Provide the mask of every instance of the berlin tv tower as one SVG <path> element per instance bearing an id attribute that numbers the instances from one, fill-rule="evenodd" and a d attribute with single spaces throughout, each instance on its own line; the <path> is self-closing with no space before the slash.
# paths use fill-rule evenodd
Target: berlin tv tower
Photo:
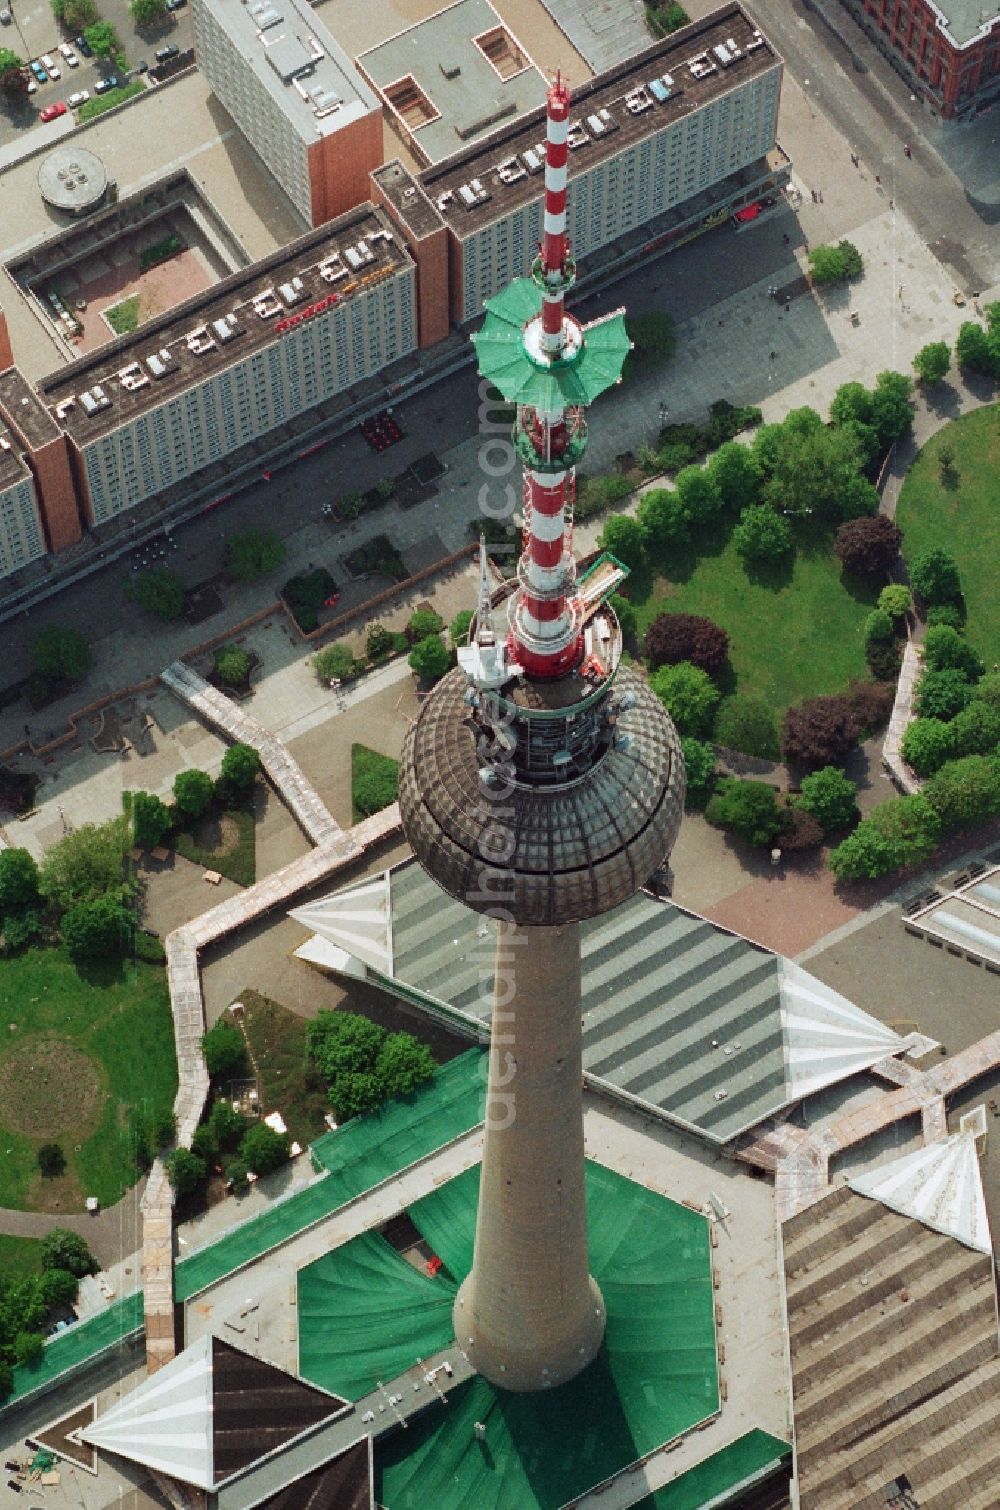
<path id="1" fill-rule="evenodd" d="M 486 303 L 486 321 L 474 338 L 481 372 L 516 409 L 513 440 L 524 467 L 523 546 L 515 579 L 495 588 L 481 547 L 479 608 L 458 666 L 430 693 L 406 738 L 400 769 L 400 804 L 406 836 L 423 866 L 451 896 L 499 920 L 483 1160 L 473 1267 L 454 1303 L 456 1340 L 479 1372 L 500 1388 L 529 1392 L 566 1383 L 596 1356 L 606 1327 L 603 1299 L 588 1269 L 583 1135 L 580 921 L 620 906 L 664 863 L 679 829 L 686 781 L 679 741 L 668 715 L 640 677 L 620 665 L 622 632 L 607 599 L 627 573 L 611 556 L 600 557 L 578 581 L 572 543 L 575 468 L 586 444 L 586 405 L 619 379 L 629 345 L 622 311 L 584 326 L 563 307 L 576 273 L 566 238 L 567 144 L 570 94 L 558 74 L 547 95 L 544 239 L 531 273 Z"/>

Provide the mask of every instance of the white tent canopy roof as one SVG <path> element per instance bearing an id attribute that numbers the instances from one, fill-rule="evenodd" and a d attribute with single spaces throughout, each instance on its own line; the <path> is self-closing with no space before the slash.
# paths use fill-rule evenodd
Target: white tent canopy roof
<path id="1" fill-rule="evenodd" d="M 848 1180 L 851 1189 L 892 1209 L 983 1253 L 993 1253 L 975 1138 L 967 1132 L 957 1134 Z"/>
<path id="2" fill-rule="evenodd" d="M 206 1490 L 214 1484 L 213 1419 L 213 1336 L 208 1333 L 151 1376 L 91 1426 L 85 1427 L 80 1435 L 89 1443 Z"/>

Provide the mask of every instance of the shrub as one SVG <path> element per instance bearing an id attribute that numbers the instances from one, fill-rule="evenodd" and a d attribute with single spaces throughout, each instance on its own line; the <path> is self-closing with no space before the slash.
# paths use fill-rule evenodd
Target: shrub
<path id="1" fill-rule="evenodd" d="M 1000 760 L 979 755 L 970 755 L 948 762 L 927 781 L 922 794 L 935 810 L 945 831 L 975 826 L 987 822 L 1000 815 Z"/>
<path id="2" fill-rule="evenodd" d="M 382 624 L 377 622 L 369 626 L 366 637 L 366 654 L 370 660 L 375 661 L 379 660 L 391 653 L 394 648 L 393 634 Z"/>
<path id="3" fill-rule="evenodd" d="M 208 1164 L 216 1158 L 218 1151 L 217 1144 L 210 1127 L 205 1123 L 196 1128 L 191 1141 L 191 1151 Z"/>
<path id="4" fill-rule="evenodd" d="M 226 750 L 221 765 L 221 775 L 224 781 L 239 791 L 249 791 L 261 770 L 261 759 L 256 749 L 244 743 L 236 742 Z"/>
<path id="5" fill-rule="evenodd" d="M 1000 671 L 993 671 L 981 677 L 974 690 L 974 700 L 985 702 L 995 709 L 1000 710 Z"/>
<path id="6" fill-rule="evenodd" d="M 711 470 L 693 464 L 681 470 L 676 477 L 676 491 L 683 509 L 693 527 L 697 528 L 712 524 L 719 516 L 723 507 L 721 491 Z"/>
<path id="7" fill-rule="evenodd" d="M 0 851 L 0 917 L 35 906 L 39 896 L 39 874 L 37 864 L 28 850 L 21 848 L 8 848 Z"/>
<path id="8" fill-rule="evenodd" d="M 41 1292 L 44 1303 L 50 1308 L 71 1307 L 77 1296 L 79 1287 L 77 1278 L 66 1270 L 58 1269 L 51 1269 L 44 1272 L 41 1278 Z"/>
<path id="9" fill-rule="evenodd" d="M 241 1030 L 221 1019 L 203 1035 L 201 1042 L 207 1068 L 210 1076 L 217 1079 L 230 1079 L 245 1073 L 247 1066 L 247 1056 L 245 1042 Z"/>
<path id="10" fill-rule="evenodd" d="M 693 447 L 683 442 L 667 442 L 661 446 L 656 455 L 656 470 L 669 474 L 675 473 L 695 459 L 697 453 Z"/>
<path id="11" fill-rule="evenodd" d="M 611 595 L 608 601 L 618 620 L 624 642 L 634 643 L 637 632 L 637 619 L 636 610 L 629 600 L 620 594 L 616 593 Z"/>
<path id="12" fill-rule="evenodd" d="M 769 704 L 762 699 L 738 693 L 724 699 L 720 705 L 715 720 L 715 741 L 730 749 L 758 758 L 772 760 L 778 758 L 779 748 L 775 716 Z"/>
<path id="13" fill-rule="evenodd" d="M 920 777 L 928 777 L 937 770 L 955 753 L 951 726 L 938 718 L 922 717 L 914 720 L 906 728 L 901 744 L 901 753 L 903 758 Z"/>
<path id="14" fill-rule="evenodd" d="M 808 775 L 802 781 L 799 803 L 801 808 L 813 816 L 819 824 L 824 835 L 850 826 L 858 818 L 856 787 L 843 771 L 832 765 L 827 765 Z"/>
<path id="15" fill-rule="evenodd" d="M 312 666 L 321 680 L 346 682 L 354 679 L 359 675 L 361 668 L 347 645 L 342 642 L 334 642 L 316 653 L 312 659 Z"/>
<path id="16" fill-rule="evenodd" d="M 66 1169 L 66 1160 L 64 1152 L 58 1143 L 49 1142 L 41 1145 L 37 1151 L 37 1161 L 40 1172 L 45 1178 L 54 1178 L 60 1176 Z"/>
<path id="17" fill-rule="evenodd" d="M 972 689 L 960 671 L 950 668 L 942 670 L 927 670 L 922 674 L 917 688 L 915 701 L 917 710 L 922 717 L 950 721 L 972 698 Z"/>
<path id="18" fill-rule="evenodd" d="M 681 662 L 675 665 L 664 666 L 650 677 L 650 686 L 669 712 L 679 735 L 705 739 L 710 733 L 720 694 L 708 674 L 688 662 Z"/>
<path id="19" fill-rule="evenodd" d="M 876 608 L 867 617 L 865 621 L 864 632 L 866 643 L 891 641 L 894 636 L 894 625 L 891 616 L 880 608 Z"/>
<path id="20" fill-rule="evenodd" d="M 157 847 L 172 825 L 172 814 L 159 797 L 141 790 L 136 790 L 126 794 L 132 829 L 132 837 L 134 844 L 144 849 Z"/>
<path id="21" fill-rule="evenodd" d="M 860 252 L 853 244 L 842 239 L 837 245 L 821 244 L 812 248 L 808 254 L 811 275 L 815 284 L 822 285 L 846 281 L 859 276 L 863 270 L 863 262 Z"/>
<path id="22" fill-rule="evenodd" d="M 784 758 L 807 770 L 814 770 L 826 765 L 843 766 L 856 743 L 860 730 L 860 721 L 848 698 L 842 694 L 810 699 L 788 709 L 783 719 L 781 747 Z"/>
<path id="23" fill-rule="evenodd" d="M 690 810 L 702 810 L 715 788 L 716 755 L 712 745 L 686 736 L 681 741 L 686 775 L 686 807 Z"/>
<path id="24" fill-rule="evenodd" d="M 926 386 L 931 386 L 942 381 L 949 371 L 951 359 L 950 349 L 945 341 L 927 343 L 916 354 L 913 360 L 913 366 L 919 381 Z"/>
<path id="25" fill-rule="evenodd" d="M 363 762 L 352 777 L 352 803 L 357 812 L 365 817 L 380 811 L 398 799 L 398 762 L 394 759 L 366 749 Z M 354 746 L 355 756 L 361 747 Z"/>
<path id="26" fill-rule="evenodd" d="M 173 1150 L 164 1161 L 164 1167 L 168 1178 L 176 1194 L 182 1196 L 191 1194 L 198 1190 L 206 1180 L 207 1172 L 205 1160 L 188 1149 L 181 1147 Z"/>
<path id="27" fill-rule="evenodd" d="M 449 637 L 452 644 L 456 649 L 467 644 L 469 632 L 474 615 L 471 610 L 466 609 L 460 611 L 453 620 L 449 628 Z"/>
<path id="28" fill-rule="evenodd" d="M 52 1229 L 42 1238 L 41 1257 L 44 1270 L 61 1269 L 77 1277 L 83 1277 L 97 1272 L 99 1267 L 84 1238 L 73 1230 L 57 1227 Z"/>
<path id="29" fill-rule="evenodd" d="M 206 1124 L 217 1148 L 222 1152 L 234 1149 L 240 1141 L 249 1124 L 247 1118 L 233 1107 L 228 1100 L 221 1098 L 214 1100 Z"/>
<path id="30" fill-rule="evenodd" d="M 782 812 L 773 789 L 765 783 L 752 780 L 726 779 L 707 805 L 705 815 L 709 823 L 736 834 L 746 842 L 756 846 L 770 845 L 782 829 Z"/>
<path id="31" fill-rule="evenodd" d="M 913 589 L 926 604 L 933 604 L 955 602 L 961 598 L 961 586 L 958 568 L 953 556 L 940 547 L 930 547 L 914 560 L 910 568 L 910 576 Z"/>
<path id="32" fill-rule="evenodd" d="M 912 595 L 910 589 L 905 584 L 891 583 L 881 590 L 877 602 L 878 610 L 888 614 L 896 625 L 902 620 L 912 607 Z"/>
<path id="33" fill-rule="evenodd" d="M 868 738 L 888 722 L 894 704 L 895 688 L 891 682 L 874 682 L 855 679 L 850 682 L 846 696 L 852 712 L 857 720 L 860 738 Z"/>
<path id="34" fill-rule="evenodd" d="M 686 544 L 690 531 L 690 519 L 679 494 L 673 490 L 660 488 L 647 491 L 640 499 L 635 520 L 645 550 L 654 555 L 661 554 Z M 640 566 L 643 562 L 629 562 L 617 549 L 613 552 L 627 565 Z"/>
<path id="35" fill-rule="evenodd" d="M 252 526 L 233 535 L 227 543 L 225 553 L 225 572 L 231 579 L 239 581 L 251 581 L 277 568 L 285 557 L 285 545 L 275 530 L 262 531 Z"/>
<path id="36" fill-rule="evenodd" d="M 300 629 L 305 633 L 310 633 L 318 627 L 320 609 L 337 594 L 337 584 L 330 572 L 322 566 L 309 571 L 296 574 L 286 581 L 281 590 L 281 595 Z"/>
<path id="37" fill-rule="evenodd" d="M 178 772 L 173 784 L 173 794 L 176 807 L 181 814 L 191 818 L 198 818 L 204 813 L 212 800 L 213 788 L 212 778 L 205 772 L 197 769 L 190 769 Z"/>
<path id="38" fill-rule="evenodd" d="M 887 577 L 898 557 L 903 534 L 895 523 L 884 515 L 849 519 L 838 527 L 834 540 L 834 550 L 846 570 L 856 575 L 877 580 Z"/>
<path id="39" fill-rule="evenodd" d="M 945 603 L 933 605 L 927 609 L 925 620 L 927 628 L 947 625 L 961 632 L 964 626 L 965 620 L 963 609 L 960 603 Z"/>
<path id="40" fill-rule="evenodd" d="M 378 1052 L 375 1069 L 383 1097 L 403 1097 L 409 1095 L 419 1086 L 434 1077 L 435 1064 L 429 1048 L 407 1032 L 395 1032 L 386 1036 Z"/>
<path id="41" fill-rule="evenodd" d="M 4 955 L 14 954 L 36 942 L 45 934 L 45 921 L 40 909 L 28 909 L 7 915 L 2 924 L 2 942 Z"/>
<path id="42" fill-rule="evenodd" d="M 781 848 L 788 853 L 805 851 L 817 848 L 823 841 L 823 830 L 815 817 L 802 807 L 790 806 L 784 810 L 781 816 L 782 826 L 778 838 Z"/>
<path id="43" fill-rule="evenodd" d="M 48 625 L 33 636 L 30 648 L 32 664 L 36 672 L 50 680 L 68 679 L 79 680 L 85 675 L 91 664 L 91 655 L 89 647 L 82 634 L 74 628 L 62 628 L 56 625 Z"/>
<path id="44" fill-rule="evenodd" d="M 241 1140 L 239 1147 L 239 1159 L 258 1175 L 266 1175 L 281 1166 L 289 1157 L 290 1140 L 288 1134 L 280 1134 L 265 1123 L 261 1122 L 250 1127 Z"/>
<path id="45" fill-rule="evenodd" d="M 894 681 L 898 676 L 902 651 L 899 642 L 892 638 L 887 641 L 873 640 L 867 641 L 865 649 L 866 659 L 873 676 L 880 681 Z"/>
<path id="46" fill-rule="evenodd" d="M 753 452 L 746 446 L 734 441 L 728 441 L 717 450 L 708 463 L 708 470 L 717 487 L 724 508 L 740 512 L 759 503 L 762 480 L 760 466 Z"/>
<path id="47" fill-rule="evenodd" d="M 840 880 L 873 878 L 897 869 L 922 863 L 933 853 L 941 833 L 941 819 L 923 793 L 910 796 L 892 798 L 878 805 L 830 855 L 829 866 Z"/>
<path id="48" fill-rule="evenodd" d="M 114 897 L 108 895 L 77 903 L 64 914 L 61 924 L 62 939 L 74 960 L 102 959 L 118 956 L 130 946 L 134 934 L 135 924 L 134 914 Z"/>
<path id="49" fill-rule="evenodd" d="M 969 681 L 976 681 L 985 671 L 984 663 L 974 649 L 957 630 L 948 625 L 937 625 L 927 630 L 924 645 L 925 664 L 935 670 L 956 669 Z"/>
<path id="50" fill-rule="evenodd" d="M 409 655 L 409 666 L 420 676 L 431 681 L 439 680 L 447 671 L 451 664 L 451 655 L 441 640 L 437 635 L 430 635 L 416 644 Z"/>
<path id="51" fill-rule="evenodd" d="M 653 620 L 644 637 L 643 652 L 653 670 L 662 665 L 688 661 L 703 670 L 710 672 L 718 671 L 725 663 L 729 649 L 729 640 L 727 632 L 705 617 L 689 614 L 660 614 Z"/>
<path id="52" fill-rule="evenodd" d="M 743 510 L 733 534 L 733 540 L 736 551 L 745 566 L 762 567 L 779 565 L 789 556 L 793 549 L 792 535 L 788 522 L 768 505 L 755 505 Z"/>
<path id="53" fill-rule="evenodd" d="M 154 567 L 143 571 L 126 583 L 125 594 L 140 607 L 165 621 L 176 619 L 184 612 L 185 590 L 183 582 L 178 574 L 165 567 Z"/>
<path id="54" fill-rule="evenodd" d="M 233 1159 L 226 1164 L 224 1174 L 227 1182 L 235 1192 L 243 1192 L 248 1186 L 248 1177 L 249 1171 L 245 1162 L 241 1159 Z"/>
<path id="55" fill-rule="evenodd" d="M 418 609 L 411 615 L 407 628 L 411 643 L 417 643 L 431 635 L 437 635 L 444 627 L 444 620 L 434 609 Z"/>
<path id="56" fill-rule="evenodd" d="M 1000 746 L 1000 709 L 975 697 L 955 717 L 949 726 L 951 732 L 954 755 L 961 756 L 976 754 L 989 755 L 997 751 Z"/>
<path id="57" fill-rule="evenodd" d="M 640 571 L 646 564 L 646 536 L 637 519 L 626 515 L 614 515 L 605 522 L 599 540 L 600 549 L 609 551 L 628 568 L 633 571 Z"/>
<path id="58" fill-rule="evenodd" d="M 619 473 L 612 473 L 605 476 L 581 479 L 578 485 L 575 511 L 576 519 L 582 520 L 593 516 L 626 499 L 633 490 L 628 478 Z M 475 532 L 479 532 L 480 524 L 477 520 Z"/>
<path id="59" fill-rule="evenodd" d="M 252 665 L 250 656 L 237 646 L 227 645 L 216 650 L 214 657 L 214 671 L 219 680 L 229 686 L 240 686 L 248 681 Z"/>

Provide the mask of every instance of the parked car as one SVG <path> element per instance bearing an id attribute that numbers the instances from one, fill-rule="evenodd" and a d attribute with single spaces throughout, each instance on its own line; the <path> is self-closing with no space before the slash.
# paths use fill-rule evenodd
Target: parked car
<path id="1" fill-rule="evenodd" d="M 88 58 L 92 56 L 92 49 L 83 34 L 79 34 L 73 39 L 77 51 L 83 56 Z"/>
<path id="2" fill-rule="evenodd" d="M 76 109 L 80 106 L 88 101 L 90 97 L 89 91 L 85 90 L 81 90 L 75 92 L 68 97 L 67 103 L 70 109 Z"/>
<path id="3" fill-rule="evenodd" d="M 39 117 L 42 122 L 48 122 L 67 113 L 66 103 L 59 101 L 51 104 L 43 108 L 40 112 Z"/>
<path id="4" fill-rule="evenodd" d="M 69 68 L 73 69 L 79 66 L 79 58 L 68 43 L 62 42 L 59 46 L 59 50 Z"/>
<path id="5" fill-rule="evenodd" d="M 37 92 L 38 86 L 36 79 L 32 77 L 28 79 L 26 87 L 26 92 L 31 95 Z"/>
<path id="6" fill-rule="evenodd" d="M 6 7 L 0 9 L 0 25 L 10 25 L 12 21 L 12 14 L 10 9 Z"/>
<path id="7" fill-rule="evenodd" d="M 99 95 L 122 86 L 125 81 L 119 75 L 113 74 L 97 81 L 94 86 L 94 92 Z"/>
<path id="8" fill-rule="evenodd" d="M 155 58 L 158 63 L 167 61 L 179 55 L 180 48 L 174 44 L 169 44 L 155 51 Z"/>
<path id="9" fill-rule="evenodd" d="M 187 4 L 187 0 L 166 0 L 166 8 L 168 12 L 174 12 L 179 10 Z"/>
<path id="10" fill-rule="evenodd" d="M 42 65 L 40 61 L 35 60 L 30 63 L 31 71 L 39 84 L 47 83 L 49 77 L 47 71 Z"/>
<path id="11" fill-rule="evenodd" d="M 61 76 L 61 72 L 52 55 L 43 55 L 40 60 L 47 72 L 49 77 L 54 80 L 58 80 Z"/>

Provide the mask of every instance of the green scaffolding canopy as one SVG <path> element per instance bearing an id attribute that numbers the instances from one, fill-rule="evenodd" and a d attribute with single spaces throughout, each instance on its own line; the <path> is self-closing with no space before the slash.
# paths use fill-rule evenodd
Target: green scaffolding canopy
<path id="1" fill-rule="evenodd" d="M 517 279 L 484 305 L 487 312 L 483 327 L 471 337 L 477 352 L 480 374 L 498 389 L 506 401 L 552 410 L 572 405 L 589 405 L 605 390 L 620 380 L 623 363 L 631 347 L 622 315 L 615 315 L 585 330 L 583 346 L 570 360 L 542 365 L 529 357 L 523 341 L 524 327 L 538 314 L 542 300 L 541 292 L 530 279 Z"/>

